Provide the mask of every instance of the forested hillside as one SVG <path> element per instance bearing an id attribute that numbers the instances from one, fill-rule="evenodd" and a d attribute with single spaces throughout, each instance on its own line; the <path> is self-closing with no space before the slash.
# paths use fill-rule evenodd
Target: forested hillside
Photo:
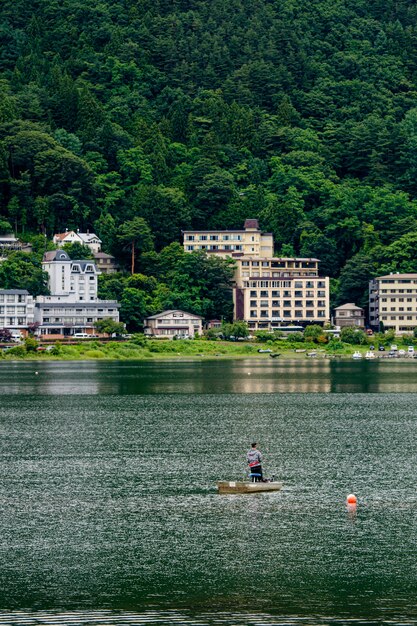
<path id="1" fill-rule="evenodd" d="M 273 231 L 278 252 L 322 258 L 322 272 L 334 277 L 334 302 L 350 300 L 363 303 L 368 278 L 378 272 L 417 269 L 417 6 L 414 0 L 107 0 L 92 2 L 76 0 L 3 0 L 1 4 L 0 51 L 0 222 L 7 222 L 19 233 L 52 233 L 74 227 L 95 229 L 104 241 L 104 248 L 129 264 L 118 229 L 138 215 L 149 225 L 157 254 L 170 243 L 181 241 L 181 229 L 201 227 L 241 227 L 245 218 L 259 218 L 262 228 Z"/>

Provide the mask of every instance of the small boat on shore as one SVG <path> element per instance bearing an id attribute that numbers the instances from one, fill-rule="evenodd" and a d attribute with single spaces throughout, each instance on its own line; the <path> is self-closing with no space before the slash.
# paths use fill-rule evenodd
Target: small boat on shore
<path id="1" fill-rule="evenodd" d="M 283 483 L 278 481 L 264 482 L 234 481 L 217 481 L 217 486 L 219 494 L 247 494 L 265 492 L 279 491 L 282 489 Z"/>
<path id="2" fill-rule="evenodd" d="M 362 355 L 361 352 L 357 351 L 356 350 L 352 356 L 353 359 L 362 359 Z"/>

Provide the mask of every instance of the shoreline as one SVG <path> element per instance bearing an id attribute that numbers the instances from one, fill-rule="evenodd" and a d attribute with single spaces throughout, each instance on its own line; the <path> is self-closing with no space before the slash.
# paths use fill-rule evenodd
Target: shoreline
<path id="1" fill-rule="evenodd" d="M 417 362 L 417 359 L 408 356 L 396 357 L 389 357 L 385 355 L 377 356 L 373 359 L 364 358 L 358 359 L 353 359 L 351 354 L 334 355 L 327 353 L 321 353 L 314 357 L 309 357 L 305 354 L 297 354 L 287 351 L 274 358 L 270 358 L 269 354 L 250 353 L 204 354 L 164 354 L 158 353 L 144 354 L 139 352 L 135 354 L 127 355 L 117 354 L 113 355 L 63 354 L 58 355 L 29 353 L 21 356 L 8 355 L 0 358 L 0 363 L 9 363 L 32 362 L 42 363 L 51 362 L 130 362 L 187 362 L 249 360 L 261 362 L 266 361 L 271 364 L 283 362 L 290 363 L 345 362 L 369 362 L 373 363 L 388 362 Z"/>

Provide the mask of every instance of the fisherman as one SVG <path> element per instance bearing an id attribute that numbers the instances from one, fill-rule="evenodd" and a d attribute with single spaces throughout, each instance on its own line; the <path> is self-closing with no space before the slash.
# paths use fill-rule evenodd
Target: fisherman
<path id="1" fill-rule="evenodd" d="M 257 443 L 255 442 L 251 444 L 251 448 L 247 454 L 247 460 L 250 471 L 252 482 L 263 482 L 262 465 L 261 467 L 262 460 L 262 456 L 260 452 L 257 448 Z"/>

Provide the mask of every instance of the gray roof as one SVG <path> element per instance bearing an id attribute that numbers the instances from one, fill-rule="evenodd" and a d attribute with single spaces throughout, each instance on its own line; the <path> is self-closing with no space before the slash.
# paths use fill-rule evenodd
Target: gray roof
<path id="1" fill-rule="evenodd" d="M 94 253 L 94 258 L 100 258 L 98 259 L 104 258 L 108 259 L 106 258 L 114 259 L 115 257 L 109 254 L 102 252 L 97 252 L 99 253 Z"/>
<path id="2" fill-rule="evenodd" d="M 69 256 L 65 251 L 61 250 L 54 250 L 52 251 L 46 252 L 43 257 L 43 262 L 58 261 L 70 261 L 70 257 Z"/>
<path id="3" fill-rule="evenodd" d="M 357 306 L 353 303 L 347 303 L 338 307 L 335 307 L 334 311 L 341 310 L 358 310 L 363 311 L 363 308 Z"/>
<path id="4" fill-rule="evenodd" d="M 171 313 L 181 313 L 187 316 L 189 316 L 200 319 L 204 319 L 201 316 L 180 310 L 167 310 L 157 314 L 156 314 L 152 316 L 149 316 L 145 319 L 158 319 L 166 316 Z"/>
<path id="5" fill-rule="evenodd" d="M 40 309 L 49 308 L 65 308 L 70 309 L 77 308 L 75 309 L 108 308 L 120 308 L 120 304 L 116 301 L 110 301 L 88 302 L 84 301 L 68 303 L 63 302 L 59 301 L 51 301 L 47 302 L 36 302 L 35 307 Z"/>
<path id="6" fill-rule="evenodd" d="M 417 273 L 395 273 L 391 274 L 377 277 L 376 280 L 387 279 L 395 280 L 396 279 L 417 279 Z"/>
<path id="7" fill-rule="evenodd" d="M 0 294 L 3 295 L 14 295 L 12 294 L 19 295 L 29 295 L 29 293 L 27 290 L 21 289 L 0 289 Z"/>
<path id="8" fill-rule="evenodd" d="M 83 271 L 87 265 L 93 265 L 95 268 L 96 266 L 94 259 L 90 260 L 78 260 L 78 259 L 72 261 L 72 265 L 76 264 L 80 266 Z"/>

